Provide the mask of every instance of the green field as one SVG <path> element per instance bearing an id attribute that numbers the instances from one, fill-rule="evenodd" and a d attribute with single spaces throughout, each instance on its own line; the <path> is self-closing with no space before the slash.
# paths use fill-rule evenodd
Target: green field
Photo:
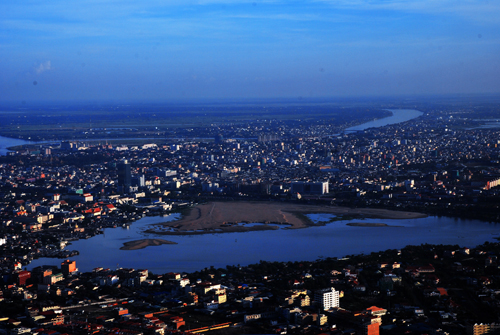
<path id="1" fill-rule="evenodd" d="M 135 138 L 152 138 L 162 139 L 176 137 L 212 137 L 219 133 L 227 137 L 251 137 L 260 131 L 272 132 L 284 126 L 288 127 L 312 125 L 348 126 L 391 115 L 388 111 L 379 108 L 359 107 L 341 107 L 335 104 L 317 103 L 299 104 L 237 105 L 110 105 L 95 106 L 91 105 L 57 106 L 46 105 L 33 107 L 13 107 L 0 109 L 0 135 L 11 137 L 38 140 L 91 139 Z"/>

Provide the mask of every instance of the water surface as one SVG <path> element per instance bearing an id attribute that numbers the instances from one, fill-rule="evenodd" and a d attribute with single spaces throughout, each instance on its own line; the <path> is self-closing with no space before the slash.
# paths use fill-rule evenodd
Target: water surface
<path id="1" fill-rule="evenodd" d="M 346 129 L 345 132 L 351 132 L 362 131 L 371 128 L 382 127 L 388 125 L 400 123 L 405 122 L 423 115 L 423 113 L 417 110 L 407 109 L 389 109 L 394 115 L 384 118 L 375 120 L 352 127 Z"/>
<path id="2" fill-rule="evenodd" d="M 32 142 L 20 139 L 11 138 L 2 136 L 0 136 L 0 155 L 5 155 L 10 151 L 7 148 L 15 146 L 27 144 L 32 143 Z"/>
<path id="3" fill-rule="evenodd" d="M 105 233 L 86 240 L 75 241 L 67 249 L 80 251 L 80 256 L 73 257 L 80 271 L 89 271 L 98 266 L 113 269 L 117 267 L 146 268 L 154 273 L 181 272 L 191 272 L 212 266 L 219 268 L 228 265 L 246 265 L 264 260 L 269 261 L 288 261 L 315 260 L 321 257 L 341 257 L 348 255 L 403 248 L 407 245 L 434 244 L 457 244 L 461 246 L 472 247 L 494 239 L 498 235 L 500 227 L 496 224 L 473 220 L 466 220 L 442 217 L 433 217 L 405 220 L 389 220 L 375 219 L 334 221 L 323 226 L 300 229 L 284 229 L 238 233 L 218 233 L 202 235 L 176 236 L 149 234 L 143 233 L 149 224 L 178 219 L 177 213 L 167 217 L 146 217 L 133 223 L 129 229 L 121 228 L 105 229 Z M 119 250 L 123 243 L 143 238 L 160 238 L 176 242 L 176 245 L 153 246 L 138 250 Z M 346 226 L 348 222 L 383 223 L 390 225 L 389 227 L 362 227 Z M 60 265 L 61 259 L 45 259 L 36 260 L 30 264 L 29 269 L 44 264 Z M 331 216 L 318 216 L 319 221 L 331 220 Z"/>

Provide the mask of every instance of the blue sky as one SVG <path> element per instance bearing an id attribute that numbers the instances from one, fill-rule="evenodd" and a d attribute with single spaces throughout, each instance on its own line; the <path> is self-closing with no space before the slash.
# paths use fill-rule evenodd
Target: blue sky
<path id="1" fill-rule="evenodd" d="M 0 101 L 74 100 L 158 100 L 218 98 L 340 97 L 365 96 L 500 93 L 500 0 L 318 0 L 314 1 L 152 0 L 65 0 L 25 1 L 3 0 L 0 6 Z"/>

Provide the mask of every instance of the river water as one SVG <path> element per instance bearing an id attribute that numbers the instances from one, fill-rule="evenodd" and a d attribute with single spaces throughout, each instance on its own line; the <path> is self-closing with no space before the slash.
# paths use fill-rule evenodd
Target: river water
<path id="1" fill-rule="evenodd" d="M 176 236 L 149 234 L 144 233 L 148 225 L 178 219 L 180 214 L 173 214 L 167 217 L 145 217 L 132 224 L 128 229 L 124 228 L 105 229 L 105 233 L 86 240 L 75 241 L 67 249 L 80 251 L 80 255 L 72 258 L 76 263 L 80 271 L 90 271 L 96 267 L 112 268 L 123 267 L 139 269 L 146 268 L 154 273 L 181 272 L 191 272 L 212 266 L 219 268 L 228 265 L 245 265 L 259 262 L 260 260 L 273 261 L 290 261 L 315 260 L 321 257 L 342 257 L 348 255 L 402 248 L 407 245 L 434 244 L 457 244 L 461 246 L 473 247 L 499 236 L 499 225 L 475 220 L 466 220 L 443 217 L 433 217 L 405 220 L 391 220 L 371 219 L 348 221 L 335 221 L 326 225 L 301 229 L 285 229 L 236 233 L 219 233 L 202 235 Z M 179 243 L 159 246 L 153 246 L 137 250 L 120 250 L 124 243 L 144 238 L 160 238 Z M 28 269 L 45 264 L 60 265 L 61 259 L 42 258 L 34 261 L 29 265 Z M 348 222 L 385 223 L 389 227 L 371 227 L 347 226 Z M 328 221 L 327 214 L 311 214 L 310 218 L 317 221 Z"/>
<path id="2" fill-rule="evenodd" d="M 0 155 L 6 155 L 9 151 L 7 148 L 15 146 L 27 144 L 32 143 L 32 142 L 20 139 L 11 138 L 2 136 L 0 136 Z"/>
<path id="3" fill-rule="evenodd" d="M 348 133 L 351 132 L 355 132 L 365 130 L 371 128 L 383 127 L 383 126 L 405 122 L 423 115 L 423 113 L 417 110 L 409 109 L 387 109 L 393 113 L 392 116 L 372 121 L 348 128 L 344 131 Z"/>
<path id="4" fill-rule="evenodd" d="M 381 127 L 386 125 L 395 124 L 407 121 L 418 117 L 424 114 L 420 111 L 408 109 L 388 109 L 394 114 L 389 117 L 368 122 L 363 124 L 348 128 L 345 131 L 346 133 L 360 131 L 370 128 Z M 34 143 L 29 141 L 0 136 L 0 155 L 6 155 L 8 151 L 6 148 L 25 144 Z M 81 141 L 107 141 L 105 140 L 113 141 L 122 140 L 119 138 L 111 138 L 107 139 L 103 138 L 104 139 L 81 139 Z M 138 138 L 136 139 L 147 140 L 147 138 Z M 155 137 L 150 139 L 161 139 L 157 137 Z M 130 139 L 131 138 L 123 138 L 123 140 Z M 201 137 L 199 140 L 203 140 Z"/>

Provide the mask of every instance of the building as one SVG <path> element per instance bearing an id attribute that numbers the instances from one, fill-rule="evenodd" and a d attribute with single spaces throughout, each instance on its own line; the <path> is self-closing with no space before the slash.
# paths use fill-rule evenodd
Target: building
<path id="1" fill-rule="evenodd" d="M 379 335 L 380 323 L 374 322 L 368 322 L 364 323 L 360 323 L 359 326 L 359 334 L 366 335 Z"/>
<path id="2" fill-rule="evenodd" d="M 131 178 L 131 183 L 133 186 L 144 187 L 146 186 L 146 180 L 144 175 L 140 175 Z"/>
<path id="3" fill-rule="evenodd" d="M 329 193 L 329 187 L 328 182 L 309 182 L 295 181 L 291 183 L 291 192 L 294 193 L 305 194 L 318 195 L 322 195 L 328 193 Z"/>
<path id="4" fill-rule="evenodd" d="M 333 308 L 339 307 L 340 292 L 335 290 L 332 286 L 331 288 L 323 289 L 315 292 L 315 300 L 317 304 L 321 305 L 324 311 Z"/>
<path id="5" fill-rule="evenodd" d="M 387 310 L 376 306 L 372 306 L 366 309 L 366 313 L 367 313 L 373 316 L 379 317 L 383 316 L 387 314 Z"/>
<path id="6" fill-rule="evenodd" d="M 28 281 L 31 277 L 31 272 L 27 271 L 19 271 L 16 275 L 17 279 L 16 282 L 18 286 L 26 286 L 26 285 Z"/>
<path id="7" fill-rule="evenodd" d="M 43 284 L 48 285 L 52 285 L 60 281 L 64 280 L 64 277 L 62 273 L 59 273 L 55 274 L 51 274 L 47 276 L 44 276 L 43 280 Z"/>
<path id="8" fill-rule="evenodd" d="M 132 182 L 131 173 L 131 168 L 130 164 L 127 160 L 123 160 L 117 167 L 118 181 L 118 186 L 123 190 L 127 191 L 127 193 L 130 187 Z"/>
<path id="9" fill-rule="evenodd" d="M 481 324 L 474 323 L 476 324 L 467 324 L 467 334 L 470 335 L 495 334 L 496 333 L 500 330 L 500 323 L 484 323 L 486 324 L 480 323 Z"/>
<path id="10" fill-rule="evenodd" d="M 70 274 L 76 271 L 77 271 L 76 265 L 76 261 L 65 260 L 65 261 L 61 263 L 61 269 L 63 274 L 66 275 Z"/>

